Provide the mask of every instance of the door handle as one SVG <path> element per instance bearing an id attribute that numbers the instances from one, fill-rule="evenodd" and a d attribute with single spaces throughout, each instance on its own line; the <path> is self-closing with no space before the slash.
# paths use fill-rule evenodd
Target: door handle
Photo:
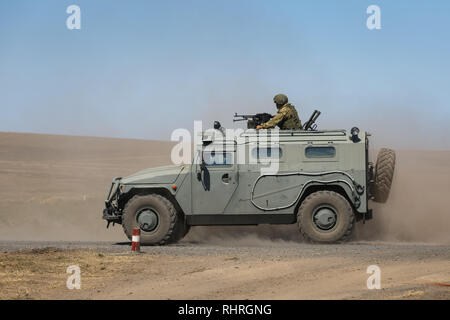
<path id="1" fill-rule="evenodd" d="M 228 184 L 230 181 L 230 177 L 228 173 L 222 175 L 222 179 L 223 183 L 224 183 Z"/>

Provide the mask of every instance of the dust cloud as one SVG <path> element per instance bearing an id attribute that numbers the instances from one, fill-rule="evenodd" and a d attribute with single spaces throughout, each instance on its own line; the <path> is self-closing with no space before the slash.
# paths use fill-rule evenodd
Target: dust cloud
<path id="1" fill-rule="evenodd" d="M 439 243 L 450 243 L 450 212 L 448 204 L 450 192 L 450 151 L 407 151 L 401 150 L 396 152 L 397 160 L 393 183 L 388 201 L 384 204 L 372 203 L 374 214 L 374 219 L 370 221 L 364 226 L 359 226 L 357 231 L 358 237 L 370 240 L 434 242 Z"/>
<path id="2" fill-rule="evenodd" d="M 30 134 L 0 133 L 0 178 L 3 183 L 0 193 L 0 240 L 126 241 L 120 226 L 105 228 L 105 223 L 101 218 L 104 198 L 113 177 L 127 175 L 144 168 L 169 164 L 172 142 Z M 450 243 L 450 215 L 447 202 L 450 194 L 450 151 L 413 151 L 397 150 L 397 162 L 391 194 L 387 204 L 369 203 L 374 210 L 374 219 L 363 224 L 358 222 L 355 234 L 358 241 L 395 241 L 441 243 Z M 262 225 L 247 227 L 193 227 L 184 241 L 199 244 L 259 246 L 288 244 L 303 241 L 295 225 L 279 226 Z"/>

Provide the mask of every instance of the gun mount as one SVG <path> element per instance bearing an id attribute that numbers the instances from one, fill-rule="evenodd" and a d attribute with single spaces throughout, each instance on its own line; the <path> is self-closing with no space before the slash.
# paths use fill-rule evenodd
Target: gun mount
<path id="1" fill-rule="evenodd" d="M 315 109 L 308 121 L 303 125 L 302 130 L 308 131 L 316 131 L 317 127 L 317 125 L 315 122 L 319 116 L 320 116 L 321 112 Z"/>

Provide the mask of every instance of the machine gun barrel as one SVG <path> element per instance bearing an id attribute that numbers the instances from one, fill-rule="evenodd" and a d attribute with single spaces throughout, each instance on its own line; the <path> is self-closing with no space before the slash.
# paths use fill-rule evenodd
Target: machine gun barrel
<path id="1" fill-rule="evenodd" d="M 256 116 L 257 115 L 244 115 L 235 113 L 234 117 L 233 122 L 240 121 L 242 121 L 250 119 Z M 241 119 L 235 119 L 239 117 Z"/>
<path id="2" fill-rule="evenodd" d="M 267 113 L 249 114 L 239 114 L 235 113 L 234 117 L 233 122 L 239 121 L 243 121 L 247 120 L 247 128 L 252 129 L 254 129 L 259 125 L 268 121 L 269 121 L 272 117 L 273 116 Z"/>

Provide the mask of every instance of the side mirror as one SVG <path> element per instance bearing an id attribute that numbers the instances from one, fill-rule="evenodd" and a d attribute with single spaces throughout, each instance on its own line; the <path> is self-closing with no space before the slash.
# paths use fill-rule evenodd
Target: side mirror
<path id="1" fill-rule="evenodd" d="M 213 125 L 214 129 L 219 130 L 221 127 L 221 125 L 219 121 L 214 121 L 214 127 Z"/>

